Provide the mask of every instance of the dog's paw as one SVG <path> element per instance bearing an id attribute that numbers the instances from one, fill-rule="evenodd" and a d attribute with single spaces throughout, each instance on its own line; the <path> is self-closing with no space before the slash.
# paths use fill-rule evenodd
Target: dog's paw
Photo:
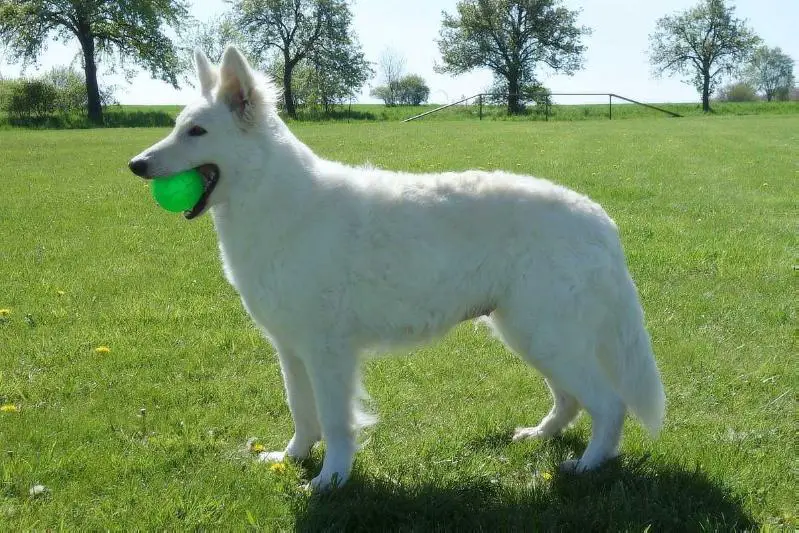
<path id="1" fill-rule="evenodd" d="M 259 462 L 274 463 L 284 462 L 288 457 L 285 451 L 277 451 L 267 452 L 266 451 L 259 453 L 257 459 Z"/>
<path id="2" fill-rule="evenodd" d="M 530 439 L 536 439 L 545 438 L 550 436 L 540 429 L 540 425 L 535 427 L 526 427 L 516 428 L 516 429 L 512 438 L 513 441 L 518 441 Z"/>
<path id="3" fill-rule="evenodd" d="M 559 470 L 564 473 L 579 474 L 589 471 L 591 469 L 590 465 L 586 464 L 586 463 L 576 459 L 563 461 L 559 466 Z"/>
<path id="4" fill-rule="evenodd" d="M 331 476 L 324 476 L 321 474 L 310 481 L 305 487 L 306 490 L 319 493 L 322 492 L 326 492 L 342 486 L 346 483 L 347 478 L 342 476 L 339 473 L 335 473 Z"/>

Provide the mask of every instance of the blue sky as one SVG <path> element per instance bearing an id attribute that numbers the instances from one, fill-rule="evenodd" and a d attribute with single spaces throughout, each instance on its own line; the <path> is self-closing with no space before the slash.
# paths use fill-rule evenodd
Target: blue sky
<path id="1" fill-rule="evenodd" d="M 611 92 L 645 101 L 658 102 L 697 101 L 695 89 L 675 79 L 653 79 L 647 59 L 648 35 L 654 30 L 656 18 L 693 6 L 696 0 L 564 0 L 571 9 L 581 9 L 580 22 L 592 28 L 593 34 L 586 39 L 587 49 L 585 68 L 571 77 L 544 73 L 543 82 L 554 92 Z M 385 49 L 395 50 L 406 58 L 406 71 L 424 76 L 431 89 L 431 101 L 442 103 L 481 92 L 491 83 L 491 72 L 479 71 L 456 77 L 436 74 L 432 67 L 440 58 L 435 40 L 439 32 L 442 11 L 454 12 L 455 0 L 354 0 L 353 5 L 354 25 L 367 59 L 374 62 Z M 736 0 L 736 15 L 746 19 L 769 47 L 779 46 L 794 59 L 799 60 L 799 0 Z M 102 75 L 101 83 L 118 85 L 117 99 L 124 104 L 183 104 L 197 96 L 191 86 L 177 90 L 142 73 L 129 84 L 120 76 Z M 40 60 L 38 68 L 28 67 L 27 74 L 72 62 L 79 49 L 77 43 L 66 45 L 52 42 Z M 227 5 L 221 0 L 194 0 L 191 10 L 194 16 L 203 21 L 224 11 Z M 21 67 L 0 60 L 0 73 L 6 77 L 18 75 Z M 565 104 L 592 100 L 587 98 L 563 97 L 559 100 Z M 368 85 L 358 100 L 370 102 Z"/>

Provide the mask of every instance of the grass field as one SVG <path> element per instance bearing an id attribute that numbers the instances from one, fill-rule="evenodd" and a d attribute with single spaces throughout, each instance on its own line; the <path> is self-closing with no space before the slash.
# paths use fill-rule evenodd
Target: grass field
<path id="1" fill-rule="evenodd" d="M 297 122 L 348 122 L 399 121 L 438 108 L 439 104 L 387 107 L 380 104 L 354 104 L 337 107 L 329 115 L 315 109 L 299 109 Z M 482 118 L 487 121 L 562 121 L 608 120 L 609 108 L 608 104 L 571 104 L 566 102 L 550 106 L 548 115 L 531 107 L 526 114 L 508 117 L 505 107 L 500 105 L 484 105 Z M 104 110 L 104 123 L 106 127 L 161 127 L 170 126 L 182 107 L 177 105 L 112 105 Z M 720 116 L 772 115 L 799 114 L 799 101 L 775 102 L 759 102 L 714 102 L 711 117 Z M 82 113 L 25 121 L 24 127 L 35 129 L 83 129 L 93 127 Z M 437 112 L 420 119 L 426 122 L 462 120 L 479 121 L 479 109 L 474 99 L 463 105 L 457 105 Z M 663 112 L 613 99 L 612 119 L 671 118 Z M 700 103 L 658 103 L 657 106 L 684 116 L 704 116 Z M 9 129 L 21 126 L 9 123 L 8 118 L 0 115 L 0 129 Z"/>
<path id="2" fill-rule="evenodd" d="M 336 109 L 336 114 L 332 117 L 326 117 L 300 109 L 300 121 L 334 120 L 399 121 L 437 108 L 441 104 L 429 104 L 417 106 L 402 106 L 388 107 L 378 104 L 354 104 Z M 729 116 L 799 114 L 799 101 L 775 102 L 714 102 L 712 116 Z M 608 120 L 608 104 L 570 104 L 565 102 L 551 106 L 549 119 L 555 121 L 596 120 Z M 427 116 L 419 120 L 428 121 L 479 120 L 478 106 L 471 100 L 465 104 L 454 106 Z M 612 107 L 612 119 L 669 118 L 667 114 L 641 106 L 622 102 L 615 98 Z M 529 114 L 511 117 L 507 115 L 504 106 L 484 105 L 484 120 L 517 121 L 546 120 L 546 116 L 531 109 Z M 175 116 L 180 112 L 181 106 L 126 106 L 112 110 L 134 113 L 141 113 L 145 116 L 160 112 Z M 686 116 L 704 116 L 700 103 L 657 103 L 656 106 Z"/>
<path id="3" fill-rule="evenodd" d="M 191 223 L 156 208 L 145 185 L 127 172 L 126 160 L 165 134 L 165 129 L 61 131 L 1 131 L 3 198 L 0 202 L 0 376 L 1 531 L 63 529 L 468 530 L 730 530 L 799 527 L 797 504 L 797 232 L 799 116 L 572 122 L 473 122 L 293 124 L 296 133 L 322 155 L 340 160 L 415 171 L 495 167 L 547 177 L 586 193 L 602 203 L 620 226 L 632 274 L 638 284 L 669 400 L 665 430 L 652 442 L 634 420 L 627 423 L 620 460 L 583 477 L 557 473 L 556 464 L 581 453 L 590 432 L 585 416 L 559 440 L 510 443 L 512 428 L 536 423 L 551 405 L 542 379 L 471 322 L 460 326 L 438 344 L 415 350 L 411 356 L 370 361 L 365 380 L 382 420 L 365 433 L 350 485 L 328 496 L 309 496 L 298 487 L 318 472 L 322 452 L 281 472 L 253 462 L 245 443 L 254 435 L 269 449 L 281 448 L 293 432 L 275 356 L 251 323 L 221 272 L 210 217 Z M 38 483 L 47 488 L 36 498 L 28 492 Z"/>

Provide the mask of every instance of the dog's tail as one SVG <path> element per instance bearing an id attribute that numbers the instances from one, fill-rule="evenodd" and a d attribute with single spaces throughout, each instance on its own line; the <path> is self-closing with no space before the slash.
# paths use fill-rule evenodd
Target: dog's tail
<path id="1" fill-rule="evenodd" d="M 650 339 L 644 325 L 644 317 L 635 287 L 629 275 L 625 270 L 625 281 L 620 285 L 623 292 L 618 308 L 614 310 L 615 326 L 608 327 L 607 332 L 614 342 L 602 343 L 598 350 L 599 359 L 622 399 L 628 407 L 644 425 L 653 437 L 657 436 L 663 425 L 666 399 L 660 375 L 655 361 Z"/>

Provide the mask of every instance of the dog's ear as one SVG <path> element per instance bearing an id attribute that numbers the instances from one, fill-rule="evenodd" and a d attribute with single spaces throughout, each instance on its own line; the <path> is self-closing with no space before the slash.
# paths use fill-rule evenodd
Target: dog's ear
<path id="1" fill-rule="evenodd" d="M 257 94 L 257 83 L 254 75 L 247 61 L 235 46 L 228 46 L 224 53 L 220 67 L 220 81 L 219 96 L 227 103 L 233 113 L 245 124 L 254 122 L 260 100 Z"/>
<path id="2" fill-rule="evenodd" d="M 198 48 L 195 48 L 194 53 L 194 59 L 196 71 L 200 85 L 202 95 L 207 98 L 210 97 L 212 91 L 217 81 L 217 75 L 216 68 L 212 66 L 206 55 Z"/>

